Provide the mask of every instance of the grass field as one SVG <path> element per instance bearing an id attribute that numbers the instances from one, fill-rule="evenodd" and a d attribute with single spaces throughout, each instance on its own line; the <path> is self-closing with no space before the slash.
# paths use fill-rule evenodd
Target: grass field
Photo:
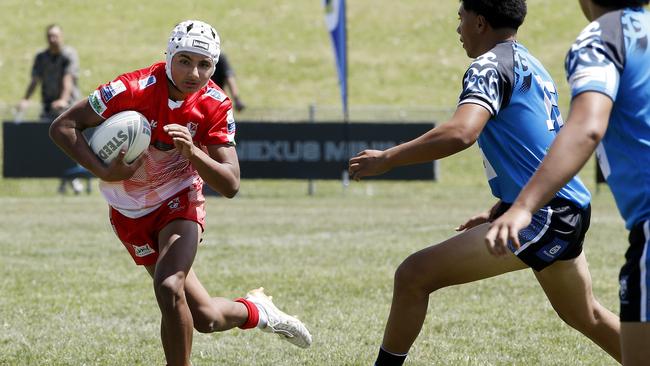
<path id="1" fill-rule="evenodd" d="M 390 182 L 354 183 L 345 191 L 338 182 L 316 182 L 316 195 L 308 196 L 305 181 L 243 181 L 240 194 L 233 200 L 209 197 L 206 234 L 195 264 L 198 275 L 212 294 L 233 298 L 262 285 L 284 310 L 299 315 L 314 333 L 312 349 L 299 350 L 265 333 L 236 330 L 212 335 L 194 334 L 193 365 L 369 365 L 374 360 L 389 309 L 393 271 L 410 252 L 447 238 L 460 222 L 492 204 L 478 154 L 474 148 L 441 162 L 439 182 Z M 159 338 L 159 313 L 146 271 L 134 265 L 108 225 L 106 205 L 96 190 L 89 196 L 56 196 L 57 180 L 0 180 L 0 365 L 164 365 Z M 330 46 L 319 1 L 207 0 L 184 2 L 157 0 L 146 3 L 122 0 L 108 2 L 17 0 L 2 0 L 0 8 L 0 62 L 0 117 L 5 117 L 24 92 L 34 52 L 44 47 L 43 28 L 54 21 L 63 25 L 69 43 L 79 50 L 82 66 L 81 89 L 85 93 L 118 74 L 162 59 L 167 35 L 173 23 L 186 18 L 201 18 L 216 25 L 222 36 L 225 49 L 237 70 L 243 95 L 251 108 L 307 108 L 308 104 L 337 105 L 339 98 Z M 529 270 L 477 283 L 445 289 L 433 294 L 427 320 L 406 364 L 410 365 L 613 365 L 611 358 L 557 318 Z M 415 106 L 449 107 L 455 104 L 463 71 L 469 62 L 455 35 L 457 1 L 383 2 L 349 0 L 350 105 Z M 567 90 L 563 74 L 563 54 L 584 24 L 576 1 L 530 0 L 527 20 L 519 38 L 548 68 L 559 86 L 566 115 Z M 592 226 L 585 245 L 597 296 L 609 309 L 618 312 L 617 275 L 626 245 L 623 223 L 605 186 L 594 196 Z M 593 166 L 590 162 L 582 175 L 594 193 Z"/>
<path id="2" fill-rule="evenodd" d="M 483 184 L 444 180 L 438 183 L 353 183 L 345 192 L 338 182 L 316 182 L 316 196 L 306 196 L 306 181 L 244 181 L 240 195 L 232 200 L 209 197 L 205 242 L 200 249 L 194 268 L 212 294 L 234 298 L 255 287 L 264 285 L 280 306 L 304 320 L 315 336 L 311 350 L 299 350 L 265 333 L 238 331 L 209 335 L 195 334 L 193 362 L 197 365 L 370 365 L 380 341 L 390 302 L 393 269 L 411 252 L 452 235 L 454 226 L 493 202 Z M 3 192 L 0 201 L 3 208 L 0 236 L 2 278 L 0 284 L 0 365 L 160 365 L 164 363 L 158 336 L 159 317 L 150 282 L 143 269 L 136 268 L 112 232 L 106 217 L 106 206 L 96 191 L 89 196 L 54 196 L 55 179 L 36 182 L 24 181 L 18 193 Z M 607 355 L 558 319 L 528 270 L 496 279 L 441 290 L 432 296 L 428 318 L 407 365 L 612 365 Z M 617 273 L 626 244 L 623 226 L 606 188 L 595 196 L 593 220 L 586 247 L 597 297 L 610 308 L 617 312 Z"/>

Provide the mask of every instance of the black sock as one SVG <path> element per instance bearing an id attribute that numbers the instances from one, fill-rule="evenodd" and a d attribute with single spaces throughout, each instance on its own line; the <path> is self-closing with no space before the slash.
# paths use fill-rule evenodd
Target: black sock
<path id="1" fill-rule="evenodd" d="M 407 356 L 406 354 L 400 355 L 393 354 L 386 351 L 382 348 L 380 348 L 378 356 L 375 362 L 374 366 L 402 366 Z"/>

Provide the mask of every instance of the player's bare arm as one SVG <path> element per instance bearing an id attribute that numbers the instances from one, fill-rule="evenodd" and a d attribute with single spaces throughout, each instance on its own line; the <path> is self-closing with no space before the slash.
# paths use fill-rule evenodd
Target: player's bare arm
<path id="1" fill-rule="evenodd" d="M 202 179 L 212 188 L 226 197 L 231 198 L 238 192 L 240 181 L 240 170 L 236 150 L 234 146 L 224 144 L 207 146 L 207 153 L 193 143 L 189 130 L 184 126 L 176 124 L 171 124 L 164 127 L 164 130 L 172 137 L 176 147 L 183 156 L 189 159 L 198 172 Z"/>
<path id="2" fill-rule="evenodd" d="M 142 163 L 142 156 L 134 161 L 130 164 L 126 164 L 123 159 L 126 152 L 122 151 L 109 165 L 105 165 L 90 149 L 86 140 L 82 133 L 87 128 L 94 127 L 105 121 L 92 108 L 86 99 L 79 102 L 63 113 L 51 124 L 49 132 L 51 138 L 67 155 L 101 179 L 105 181 L 118 181 L 126 179 L 132 176 Z"/>
<path id="3" fill-rule="evenodd" d="M 493 255 L 505 255 L 508 250 L 506 246 L 509 239 L 513 244 L 517 249 L 520 245 L 518 238 L 519 231 L 530 223 L 532 213 L 538 210 L 553 197 L 555 193 L 576 175 L 592 154 L 606 131 L 609 117 L 613 104 L 612 100 L 603 94 L 595 92 L 585 92 L 575 97 L 571 104 L 571 109 L 568 120 L 551 146 L 547 155 L 536 172 L 520 193 L 510 209 L 492 224 L 485 238 L 487 248 Z"/>
<path id="4" fill-rule="evenodd" d="M 364 177 L 382 174 L 396 167 L 427 162 L 449 156 L 459 152 L 471 146 L 477 139 L 480 133 L 491 116 L 487 109 L 476 104 L 467 103 L 459 106 L 450 120 L 415 139 L 384 151 L 372 150 L 364 150 L 350 160 L 349 165 L 349 173 L 353 179 L 358 180 Z"/>
<path id="5" fill-rule="evenodd" d="M 208 185 L 226 197 L 231 198 L 235 196 L 239 189 L 240 183 L 240 169 L 235 146 L 231 145 L 211 145 L 206 147 L 210 158 L 208 162 L 211 168 L 208 172 L 204 173 L 197 166 L 197 171 Z"/>

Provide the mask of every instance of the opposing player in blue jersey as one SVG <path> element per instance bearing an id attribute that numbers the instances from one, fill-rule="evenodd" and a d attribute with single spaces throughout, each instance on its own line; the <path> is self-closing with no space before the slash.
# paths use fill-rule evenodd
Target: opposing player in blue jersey
<path id="1" fill-rule="evenodd" d="M 478 139 L 491 191 L 499 200 L 490 210 L 472 218 L 458 228 L 461 233 L 447 240 L 414 253 L 401 264 L 395 274 L 393 300 L 380 351 L 375 365 L 401 365 L 420 331 L 426 315 L 430 294 L 439 288 L 475 281 L 526 268 L 532 268 L 537 279 L 557 313 L 567 323 L 587 336 L 615 359 L 620 360 L 619 332 L 620 328 L 618 317 L 598 303 L 593 294 L 591 280 L 582 246 L 590 218 L 590 194 L 578 178 L 568 178 L 557 194 L 549 196 L 532 216 L 532 222 L 519 234 L 523 245 L 517 249 L 511 248 L 503 258 L 492 256 L 485 247 L 484 238 L 491 221 L 507 209 L 541 162 L 563 123 L 557 104 L 556 88 L 550 76 L 539 62 L 516 39 L 516 33 L 526 14 L 525 0 L 462 0 L 458 13 L 460 22 L 457 31 L 468 56 L 475 59 L 463 77 L 463 88 L 456 111 L 450 120 L 415 139 L 384 151 L 365 150 L 349 161 L 349 174 L 355 179 L 381 174 L 397 166 L 426 162 L 454 154 L 471 146 Z"/>
<path id="2" fill-rule="evenodd" d="M 588 20 L 592 21 L 581 33 L 567 55 L 566 70 L 572 93 L 571 109 L 566 126 L 559 135 L 538 170 L 507 212 L 494 222 L 486 236 L 486 243 L 492 252 L 502 254 L 506 245 L 521 246 L 519 231 L 528 225 L 533 214 L 579 171 L 595 150 L 602 171 L 606 178 L 629 233 L 629 249 L 625 253 L 626 262 L 620 272 L 620 310 L 622 359 L 624 365 L 650 365 L 650 254 L 650 90 L 650 13 L 641 7 L 650 2 L 646 0 L 580 0 L 581 7 Z"/>

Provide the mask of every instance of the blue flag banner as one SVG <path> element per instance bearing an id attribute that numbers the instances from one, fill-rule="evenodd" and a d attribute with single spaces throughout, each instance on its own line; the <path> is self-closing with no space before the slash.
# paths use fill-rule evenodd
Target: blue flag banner
<path id="1" fill-rule="evenodd" d="M 348 105 L 347 96 L 347 48 L 346 25 L 346 11 L 345 0 L 323 0 L 323 4 L 325 8 L 326 16 L 326 23 L 332 39 L 335 56 L 342 102 L 344 117 L 347 118 Z"/>

